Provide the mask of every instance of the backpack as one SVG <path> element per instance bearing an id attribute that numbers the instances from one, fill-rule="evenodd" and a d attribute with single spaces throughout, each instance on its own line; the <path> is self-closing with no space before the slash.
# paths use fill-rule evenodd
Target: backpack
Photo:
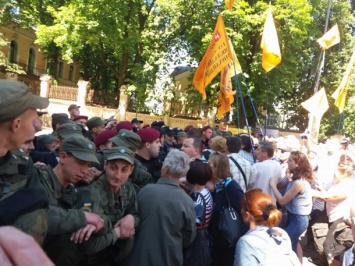
<path id="1" fill-rule="evenodd" d="M 291 242 L 286 232 L 278 228 L 273 228 L 266 231 L 260 230 L 251 231 L 248 236 L 256 237 L 265 241 L 266 251 L 266 257 L 265 261 L 260 261 L 259 265 L 264 266 L 273 266 L 277 265 L 288 266 L 302 266 L 297 256 L 293 251 L 291 246 Z M 286 234 L 288 239 L 289 244 L 287 243 L 282 243 L 287 241 L 284 234 Z"/>

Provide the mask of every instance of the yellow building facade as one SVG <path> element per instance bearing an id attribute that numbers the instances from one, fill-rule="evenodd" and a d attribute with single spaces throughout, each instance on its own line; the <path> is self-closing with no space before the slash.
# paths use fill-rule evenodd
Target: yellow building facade
<path id="1" fill-rule="evenodd" d="M 35 41 L 37 37 L 34 29 L 24 29 L 18 24 L 12 23 L 5 26 L 0 26 L 0 32 L 5 40 L 9 44 L 4 47 L 0 47 L 1 51 L 7 56 L 9 62 L 17 64 L 25 71 L 27 76 L 35 79 L 46 73 L 46 69 L 48 68 L 47 61 L 47 56 L 41 50 L 40 45 L 36 44 Z M 76 63 L 70 64 L 58 57 L 59 62 L 56 68 L 57 69 L 58 83 L 65 86 L 76 86 L 79 79 L 79 64 Z"/>

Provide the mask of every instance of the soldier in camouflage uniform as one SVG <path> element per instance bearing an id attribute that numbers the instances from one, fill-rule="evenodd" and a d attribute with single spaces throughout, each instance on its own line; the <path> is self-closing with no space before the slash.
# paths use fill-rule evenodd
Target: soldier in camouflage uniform
<path id="1" fill-rule="evenodd" d="M 137 159 L 135 158 L 133 171 L 129 178 L 135 189 L 137 194 L 141 188 L 148 184 L 153 183 L 153 179 L 152 175 L 148 172 L 147 168 Z M 113 143 L 114 146 L 125 147 L 129 149 L 134 152 L 138 151 L 137 150 L 142 144 L 141 138 L 135 133 L 131 131 L 125 129 L 121 129 L 119 133 L 114 137 L 110 139 Z"/>
<path id="2" fill-rule="evenodd" d="M 106 152 L 106 160 L 104 164 L 105 174 L 90 185 L 79 189 L 78 197 L 76 206 L 82 210 L 99 214 L 106 221 L 104 230 L 96 234 L 91 235 L 89 239 L 87 240 L 80 236 L 80 231 L 72 236 L 71 241 L 66 240 L 66 245 L 67 249 L 57 256 L 56 265 L 77 265 L 80 261 L 86 265 L 110 265 L 122 261 L 129 253 L 133 246 L 133 238 L 139 222 L 135 190 L 128 178 L 133 170 L 134 154 L 131 150 L 123 147 L 114 147 Z"/>
<path id="3" fill-rule="evenodd" d="M 47 217 L 43 207 L 48 203 L 43 195 L 41 195 L 37 189 L 25 189 L 27 178 L 37 175 L 37 171 L 30 162 L 27 155 L 19 151 L 10 152 L 10 151 L 19 148 L 23 143 L 34 140 L 35 129 L 34 124 L 38 118 L 37 109 L 43 109 L 47 107 L 49 103 L 48 99 L 33 95 L 31 93 L 26 85 L 20 82 L 12 80 L 0 80 L 0 89 L 1 93 L 0 104 L 0 133 L 1 137 L 0 142 L 0 207 L 1 213 L 0 225 L 13 225 L 25 232 L 33 236 L 37 242 L 42 243 L 47 230 Z"/>
<path id="4" fill-rule="evenodd" d="M 104 225 L 104 221 L 99 215 L 87 212 L 80 209 L 74 209 L 77 197 L 77 191 L 73 184 L 77 183 L 88 171 L 92 162 L 97 162 L 94 146 L 91 142 L 83 137 L 72 136 L 65 139 L 61 144 L 59 155 L 59 161 L 57 166 L 53 170 L 50 166 L 41 171 L 40 178 L 32 178 L 29 182 L 29 186 L 40 188 L 45 194 L 49 201 L 49 206 L 47 211 L 48 217 L 48 232 L 43 244 L 44 249 L 52 260 L 56 263 L 56 255 L 64 248 L 63 243 L 64 239 L 79 230 L 86 236 L 90 236 L 91 233 L 100 231 Z"/>

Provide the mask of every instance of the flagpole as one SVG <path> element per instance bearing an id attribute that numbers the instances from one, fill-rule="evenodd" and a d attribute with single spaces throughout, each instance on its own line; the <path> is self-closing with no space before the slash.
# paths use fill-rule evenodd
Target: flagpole
<path id="1" fill-rule="evenodd" d="M 308 129 L 310 133 L 310 139 L 311 143 L 318 143 L 318 139 L 319 131 L 320 121 L 317 121 L 316 117 L 310 113 L 309 118 L 308 125 Z M 314 90 L 315 95 L 318 91 L 320 82 L 321 74 L 324 68 L 325 60 L 325 50 L 322 50 L 319 60 L 320 60 L 318 65 L 317 68 L 316 78 Z M 328 27 L 330 13 L 331 3 L 332 0 L 328 0 L 326 16 L 324 30 L 324 34 L 326 34 Z"/>
<path id="2" fill-rule="evenodd" d="M 245 77 L 242 73 L 242 77 L 245 85 L 246 90 L 252 106 L 254 113 L 256 117 L 257 122 L 260 130 L 260 133 L 263 135 L 262 129 L 264 128 L 262 127 L 261 124 L 259 117 L 258 117 L 256 109 L 254 104 L 253 101 L 252 97 L 248 88 L 247 82 Z"/>
<path id="3" fill-rule="evenodd" d="M 241 102 L 241 104 L 244 116 L 247 129 L 248 133 L 248 136 L 252 136 L 251 135 L 251 134 L 247 117 L 247 115 L 243 99 L 243 97 L 242 93 L 241 88 L 238 77 L 239 76 L 235 75 L 235 80 L 237 84 L 237 89 L 238 89 Z M 256 162 L 255 158 L 255 153 L 252 141 L 252 138 L 250 137 L 250 141 L 252 148 L 252 153 L 254 160 L 254 162 Z"/>
<path id="4" fill-rule="evenodd" d="M 266 101 L 265 106 L 266 104 L 265 108 L 266 106 L 265 120 L 264 127 L 263 140 L 265 140 L 266 134 L 267 125 L 268 113 L 268 100 L 270 84 L 269 81 L 269 75 L 267 71 L 266 76 Z"/>
<path id="5" fill-rule="evenodd" d="M 236 90 L 235 98 L 236 106 L 237 115 L 237 119 L 238 135 L 240 134 L 240 126 L 239 109 L 239 104 L 238 95 L 239 91 L 236 86 L 235 86 Z M 237 76 L 237 72 L 234 60 L 233 58 L 233 62 L 234 78 L 234 85 L 238 84 L 236 85 L 239 86 L 240 86 L 238 77 Z M 234 22 L 232 19 L 231 23 L 231 27 L 233 30 L 234 32 Z M 233 35 L 231 36 L 232 46 L 233 46 L 234 41 L 234 37 Z M 242 97 L 241 98 L 242 100 Z"/>
<path id="6" fill-rule="evenodd" d="M 322 50 L 320 58 L 320 64 L 318 64 L 317 74 L 316 79 L 314 90 L 314 94 L 317 93 L 319 86 L 320 81 L 321 73 L 324 67 L 325 61 L 325 50 Z M 328 30 L 328 26 L 330 13 L 331 1 L 332 0 L 328 0 L 327 10 L 325 22 L 324 33 L 325 35 Z"/>

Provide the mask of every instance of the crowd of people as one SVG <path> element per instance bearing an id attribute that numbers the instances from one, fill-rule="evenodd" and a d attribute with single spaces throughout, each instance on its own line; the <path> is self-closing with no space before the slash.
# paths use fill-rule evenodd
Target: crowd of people
<path id="1" fill-rule="evenodd" d="M 133 265 L 172 266 L 185 265 L 218 266 L 243 265 L 274 265 L 277 260 L 284 265 L 302 265 L 303 249 L 315 249 L 318 253 L 317 264 L 322 265 L 354 265 L 353 236 L 355 221 L 355 206 L 352 196 L 355 190 L 354 171 L 355 154 L 349 139 L 331 138 L 317 145 L 309 144 L 307 137 L 299 139 L 292 135 L 278 138 L 243 134 L 235 135 L 208 125 L 198 128 L 188 125 L 183 129 L 170 127 L 158 120 L 149 125 L 135 117 L 132 121 L 118 121 L 113 117 L 105 119 L 83 115 L 75 104 L 69 106 L 68 113 L 52 113 L 52 134 L 42 134 L 42 116 L 49 103 L 48 99 L 32 95 L 24 84 L 18 81 L 0 80 L 0 88 L 2 92 L 0 116 L 0 237 L 0 265 Z M 241 234 L 233 243 L 227 242 L 221 228 L 221 220 L 226 208 L 233 209 Z M 308 244 L 302 247 L 298 241 L 305 232 Z"/>

